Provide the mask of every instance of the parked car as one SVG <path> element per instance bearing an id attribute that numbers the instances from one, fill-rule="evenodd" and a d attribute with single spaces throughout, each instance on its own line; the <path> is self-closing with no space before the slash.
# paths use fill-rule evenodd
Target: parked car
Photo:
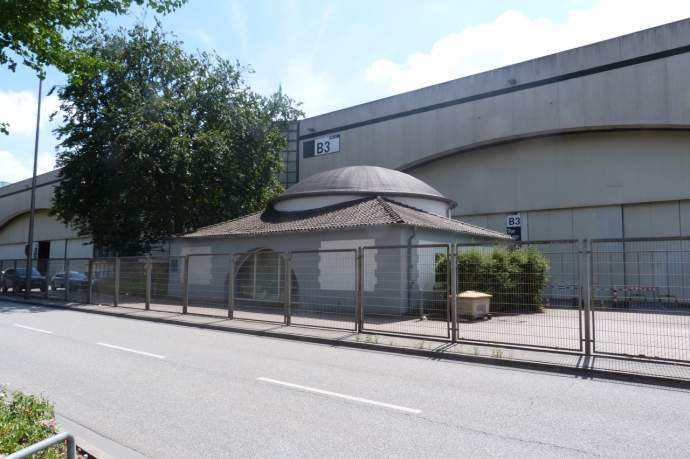
<path id="1" fill-rule="evenodd" d="M 70 291 L 83 290 L 88 288 L 88 275 L 85 273 L 77 271 L 69 271 L 66 280 L 65 272 L 58 272 L 50 279 L 50 286 L 51 290 L 66 289 L 67 279 L 69 282 L 69 287 Z"/>
<path id="2" fill-rule="evenodd" d="M 13 292 L 22 291 L 26 289 L 27 275 L 27 268 L 9 268 L 2 271 L 1 279 L 2 291 L 7 293 L 11 288 Z M 43 292 L 47 291 L 48 288 L 46 279 L 36 268 L 32 268 L 31 275 L 31 290 L 38 288 Z"/>

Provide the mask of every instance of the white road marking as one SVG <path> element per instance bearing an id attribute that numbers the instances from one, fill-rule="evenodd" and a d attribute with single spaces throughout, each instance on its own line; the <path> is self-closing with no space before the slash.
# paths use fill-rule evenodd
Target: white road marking
<path id="1" fill-rule="evenodd" d="M 102 346 L 123 351 L 134 353 L 151 357 L 161 359 L 165 359 L 166 357 L 162 355 L 151 353 L 146 352 L 129 348 L 119 346 L 101 342 L 95 344 Z"/>
<path id="2" fill-rule="evenodd" d="M 264 377 L 259 377 L 258 380 L 264 382 L 283 386 L 304 391 L 340 398 L 356 402 L 368 404 L 381 407 L 405 412 L 413 414 L 417 414 L 421 413 L 421 410 L 406 407 L 372 400 L 354 396 L 319 389 L 286 382 Z"/>
<path id="3" fill-rule="evenodd" d="M 53 334 L 53 332 L 51 331 L 41 329 L 28 326 L 15 323 L 13 326 L 20 328 L 29 330 L 46 334 Z"/>

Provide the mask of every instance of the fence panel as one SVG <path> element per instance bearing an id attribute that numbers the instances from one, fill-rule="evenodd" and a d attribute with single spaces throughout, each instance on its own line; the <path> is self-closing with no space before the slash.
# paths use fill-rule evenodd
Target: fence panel
<path id="1" fill-rule="evenodd" d="M 229 271 L 230 255 L 224 254 L 213 255 L 207 254 L 205 255 L 189 255 L 188 267 L 189 271 L 188 278 L 188 312 L 199 314 L 227 317 L 229 286 Z"/>
<path id="2" fill-rule="evenodd" d="M 591 267 L 592 277 L 592 327 L 595 353 L 633 356 L 676 361 L 690 361 L 690 238 L 660 238 L 656 239 L 604 239 L 592 241 Z"/>
<path id="3" fill-rule="evenodd" d="M 39 264 L 39 269 L 45 277 L 48 285 L 48 290 L 45 296 L 54 300 L 65 300 L 67 292 L 67 281 L 70 281 L 70 288 L 74 291 L 87 286 L 88 282 L 87 276 L 72 270 L 67 275 L 66 271 L 67 267 L 67 259 L 51 259 L 49 260 L 42 260 Z"/>
<path id="4" fill-rule="evenodd" d="M 449 245 L 417 245 L 397 247 L 367 247 L 362 249 L 363 303 L 363 330 L 387 333 L 450 338 L 447 263 L 441 262 L 449 256 Z"/>
<path id="5" fill-rule="evenodd" d="M 326 250 L 309 252 L 294 252 L 290 254 L 290 262 L 291 302 L 290 307 L 292 324 L 341 329 L 354 330 L 356 322 L 357 284 L 356 272 L 357 254 L 356 250 Z"/>
<path id="6" fill-rule="evenodd" d="M 183 296 L 183 279 L 184 257 L 169 257 L 159 256 L 150 258 L 151 279 L 150 292 L 150 309 L 158 311 L 180 313 L 182 312 Z"/>
<path id="7" fill-rule="evenodd" d="M 284 254 L 271 251 L 258 251 L 249 253 L 233 254 L 234 278 L 234 293 L 233 297 L 234 311 L 234 318 L 282 323 L 285 323 L 285 307 L 286 301 L 285 274 L 286 266 Z"/>
<path id="8" fill-rule="evenodd" d="M 115 278 L 116 260 L 113 258 L 95 258 L 92 262 L 92 278 L 91 283 L 92 287 L 92 303 L 96 304 L 111 305 L 115 305 Z"/>
<path id="9" fill-rule="evenodd" d="M 533 242 L 512 245 L 470 244 L 458 245 L 458 293 L 470 290 L 491 294 L 490 315 L 484 318 L 471 315 L 459 306 L 458 339 L 464 340 L 556 349 L 582 350 L 582 311 L 579 285 L 581 276 L 577 241 L 555 241 L 551 242 Z M 511 248 L 521 247 L 534 249 L 546 259 L 545 266 L 537 258 L 532 259 L 512 253 Z"/>
<path id="10" fill-rule="evenodd" d="M 18 278 L 24 276 L 26 272 L 22 272 L 26 265 L 26 259 L 7 259 L 2 261 L 2 269 L 3 275 L 0 290 L 4 296 L 15 296 L 24 295 L 22 285 L 21 283 L 17 282 Z"/>
<path id="11" fill-rule="evenodd" d="M 147 261 L 146 257 L 120 257 L 119 300 L 117 305 L 122 306 L 143 309 L 145 308 L 146 294 L 146 267 Z"/>

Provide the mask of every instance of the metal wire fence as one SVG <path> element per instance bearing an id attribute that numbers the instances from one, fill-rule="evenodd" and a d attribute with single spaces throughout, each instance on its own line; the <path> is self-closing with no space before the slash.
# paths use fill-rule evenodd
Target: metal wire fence
<path id="1" fill-rule="evenodd" d="M 443 265 L 442 260 L 449 257 L 449 245 L 416 245 L 412 246 L 378 247 L 366 247 L 362 249 L 362 274 L 361 285 L 363 329 L 377 332 L 450 338 L 450 323 L 448 293 L 448 276 L 447 263 Z"/>
<path id="2" fill-rule="evenodd" d="M 307 251 L 279 253 L 267 250 L 227 254 L 197 254 L 174 257 L 138 257 L 36 260 L 31 285 L 27 286 L 26 259 L 0 260 L 0 295 L 25 296 L 47 300 L 102 304 L 175 313 L 189 313 L 284 324 L 486 343 L 685 362 L 690 362 L 690 238 L 606 239 L 587 241 L 575 240 L 498 244 L 488 242 L 456 245 L 446 244 L 365 247 L 356 249 Z M 470 291 L 491 295 L 487 306 L 481 309 L 481 298 Z"/>
<path id="3" fill-rule="evenodd" d="M 458 338 L 466 340 L 579 351 L 582 347 L 582 308 L 579 292 L 580 267 L 578 241 L 550 241 L 505 245 L 466 244 L 458 246 L 457 261 L 457 292 L 476 291 L 491 294 L 491 314 L 478 315 L 467 309 L 470 301 L 461 301 L 466 307 L 459 307 Z M 528 250 L 513 250 L 521 247 Z"/>
<path id="4" fill-rule="evenodd" d="M 293 252 L 289 258 L 290 271 L 289 276 L 291 300 L 290 305 L 291 323 L 298 325 L 355 330 L 356 326 L 357 292 L 357 278 L 356 274 L 357 250 L 332 250 L 325 251 Z"/>
<path id="5" fill-rule="evenodd" d="M 600 353 L 684 361 L 690 361 L 690 238 L 668 238 L 664 239 L 604 239 L 591 241 L 592 277 L 592 326 L 594 351 Z"/>
<path id="6" fill-rule="evenodd" d="M 233 318 L 274 322 L 282 323 L 287 321 L 286 317 L 286 267 L 284 254 L 270 251 L 255 251 L 257 252 L 243 253 L 233 255 L 233 301 L 232 312 Z"/>
<path id="7" fill-rule="evenodd" d="M 198 254 L 189 256 L 187 264 L 188 306 L 188 312 L 192 313 L 219 316 L 227 316 L 229 296 L 229 273 L 231 257 L 227 255 Z M 179 288 L 183 291 L 183 282 L 179 282 Z M 184 260 L 180 260 L 183 265 Z"/>
<path id="8" fill-rule="evenodd" d="M 147 261 L 145 257 L 124 257 L 119 260 L 118 292 L 117 296 L 118 302 L 118 306 L 125 306 L 142 309 L 146 309 L 146 290 L 147 276 L 146 265 Z"/>

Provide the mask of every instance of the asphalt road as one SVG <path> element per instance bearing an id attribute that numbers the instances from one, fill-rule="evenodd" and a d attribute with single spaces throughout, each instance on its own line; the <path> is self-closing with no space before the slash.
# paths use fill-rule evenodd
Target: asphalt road
<path id="1" fill-rule="evenodd" d="M 272 339 L 0 302 L 0 382 L 51 398 L 61 416 L 148 457 L 471 457 L 569 457 L 592 456 L 619 457 L 690 457 L 690 391 L 593 380 L 455 362 L 449 362 Z"/>

